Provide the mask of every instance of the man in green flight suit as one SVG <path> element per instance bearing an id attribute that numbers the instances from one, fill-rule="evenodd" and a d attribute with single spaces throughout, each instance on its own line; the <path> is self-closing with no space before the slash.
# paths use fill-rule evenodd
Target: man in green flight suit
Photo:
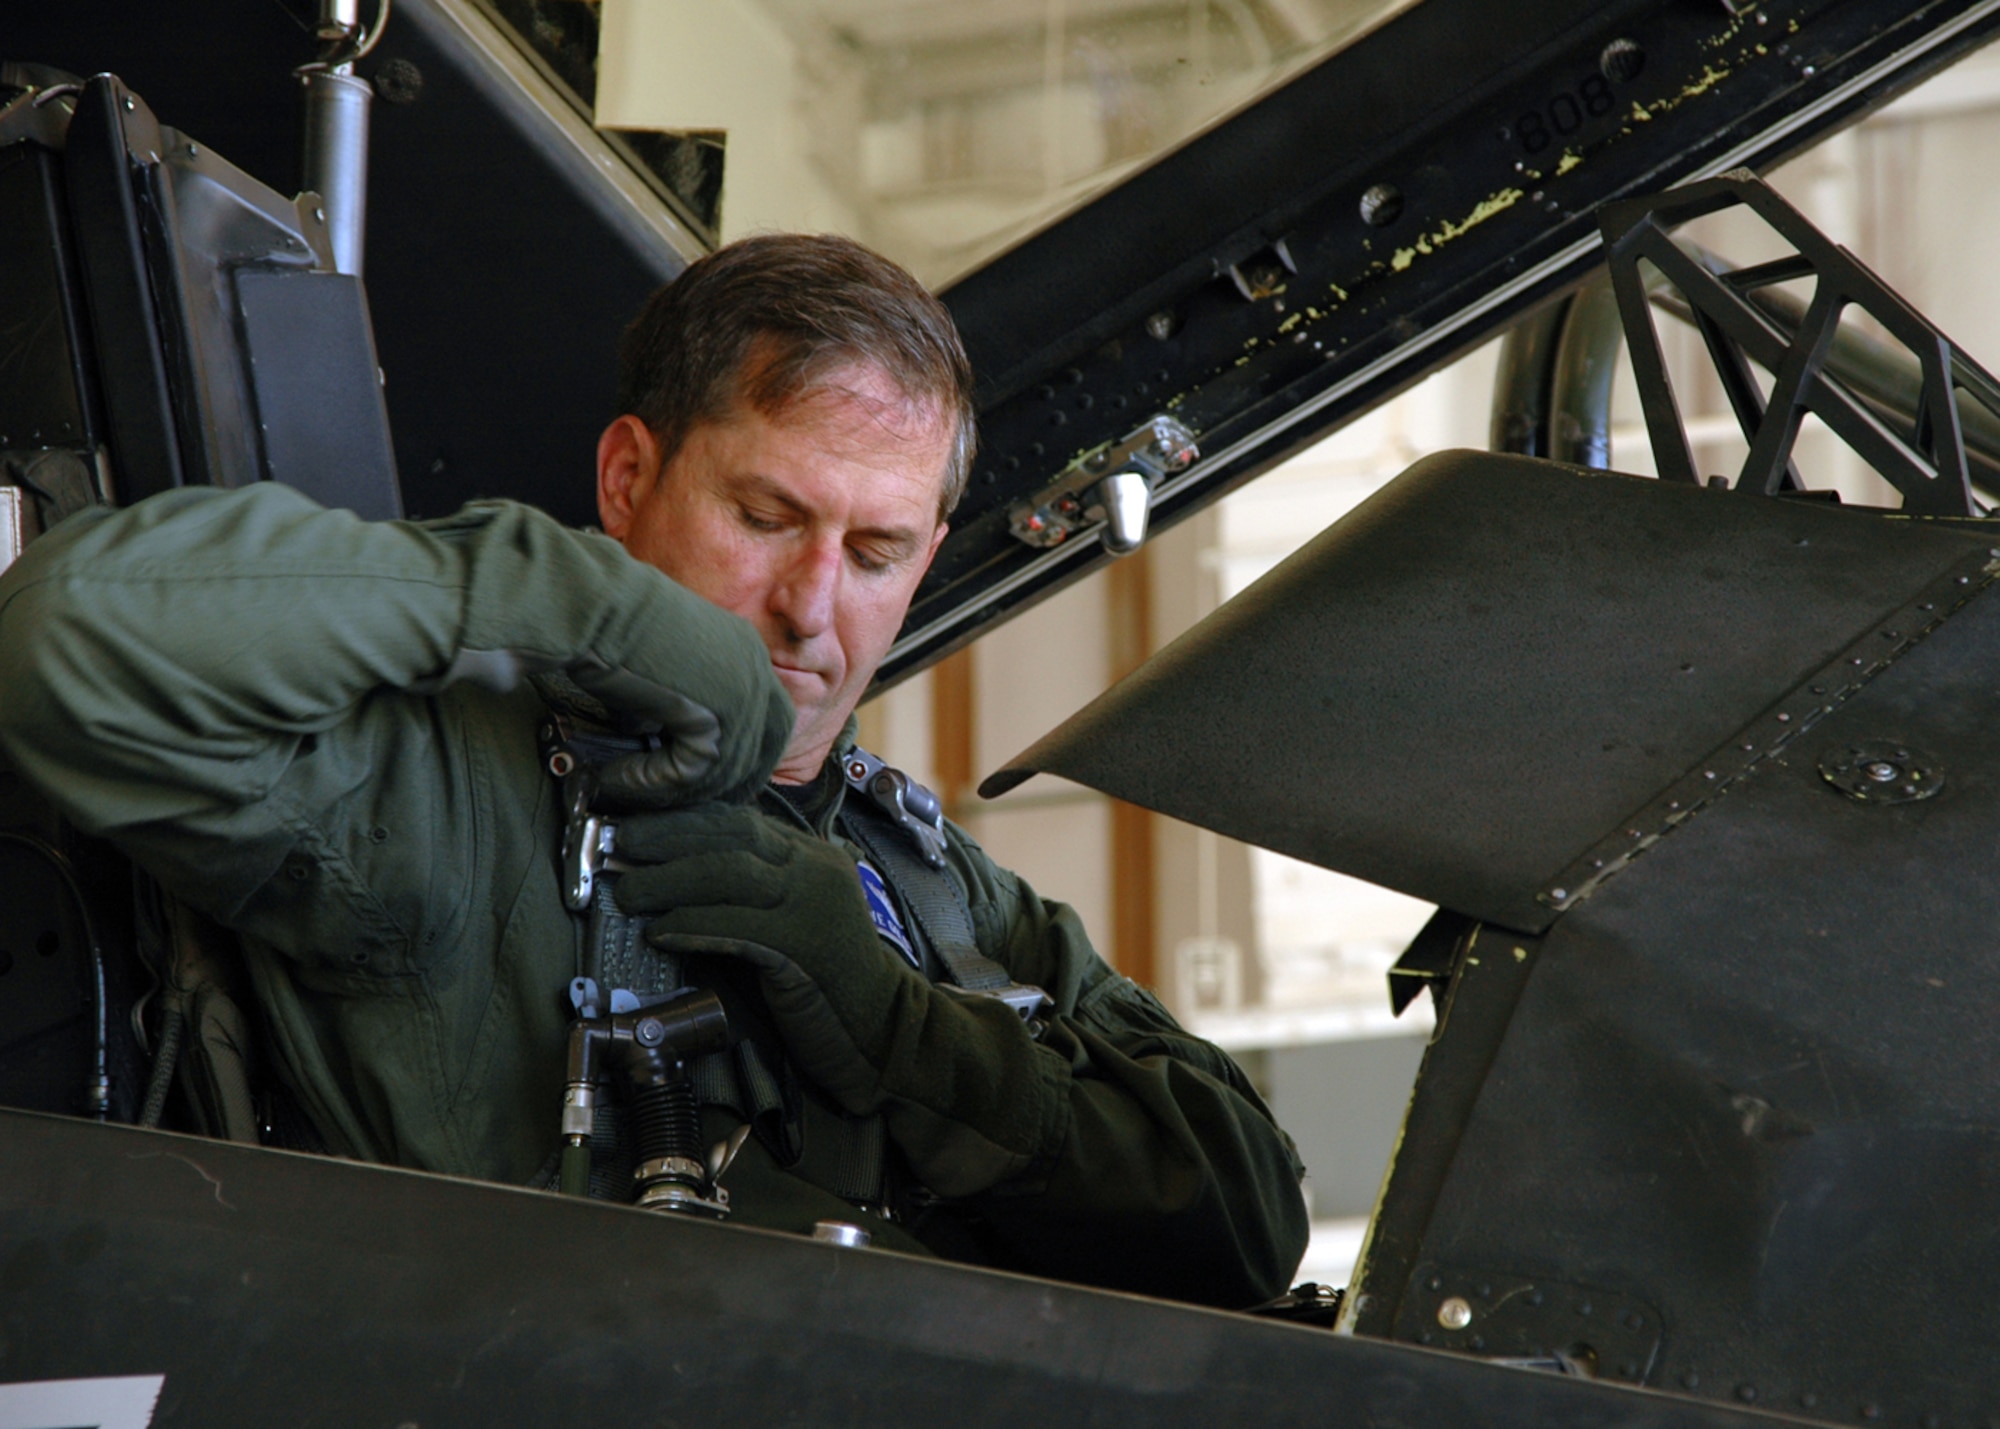
<path id="1" fill-rule="evenodd" d="M 846 836 L 854 709 L 896 633 L 965 484 L 972 439 L 969 368 L 946 311 L 904 272 L 847 240 L 769 235 L 702 259 L 647 304 L 621 352 L 620 415 L 599 441 L 598 500 L 605 535 L 576 532 L 515 503 L 480 503 L 438 522 L 368 524 L 269 483 L 233 492 L 194 488 L 69 518 L 0 576 L 0 752 L 82 828 L 117 842 L 177 897 L 237 935 L 275 1074 L 334 1153 L 521 1184 L 547 1174 L 564 1082 L 565 990 L 588 963 L 586 923 L 566 905 L 558 856 L 570 817 L 541 742 L 555 712 L 654 736 L 601 764 L 598 795 L 619 809 L 617 902 L 654 948 L 723 996 L 737 1043 L 727 1088 L 703 1096 L 704 1134 L 752 1128 L 724 1176 L 736 1222 L 800 1232 L 824 1218 L 865 1219 L 877 1245 L 1228 1306 L 1282 1293 L 1305 1245 L 1297 1157 L 1237 1067 L 1099 959 L 1071 909 L 1042 899 L 947 824 L 940 875 L 980 954 L 1050 1000 L 1037 1017 L 952 985 L 910 948 L 897 903 Z M 867 1188 L 856 1186 L 852 1146 L 877 1135 Z"/>

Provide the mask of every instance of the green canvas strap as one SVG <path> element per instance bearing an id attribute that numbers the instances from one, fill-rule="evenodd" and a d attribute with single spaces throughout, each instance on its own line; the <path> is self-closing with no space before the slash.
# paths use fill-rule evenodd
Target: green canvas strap
<path id="1" fill-rule="evenodd" d="M 849 790 L 838 817 L 842 828 L 867 854 L 872 865 L 899 898 L 908 917 L 903 921 L 924 954 L 920 965 L 935 982 L 939 972 L 958 988 L 1001 1000 L 1032 1026 L 1051 1001 L 1042 989 L 1015 981 L 1005 968 L 978 950 L 967 896 L 949 871 L 942 809 L 935 795 L 865 751 L 853 747 L 843 756 L 842 767 Z"/>
<path id="2" fill-rule="evenodd" d="M 846 833 L 860 846 L 902 902 L 917 933 L 951 982 L 969 991 L 997 992 L 1014 984 L 1007 970 L 978 951 L 968 901 L 943 861 L 942 813 L 921 817 L 937 808 L 935 796 L 859 748 L 849 751 L 842 768 L 851 792 L 841 805 L 840 822 Z"/>

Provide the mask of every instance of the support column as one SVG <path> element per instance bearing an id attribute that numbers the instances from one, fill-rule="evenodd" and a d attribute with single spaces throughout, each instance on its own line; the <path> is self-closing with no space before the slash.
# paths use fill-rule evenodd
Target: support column
<path id="1" fill-rule="evenodd" d="M 932 668 L 932 757 L 938 793 L 948 818 L 963 823 L 970 812 L 977 779 L 975 710 L 974 651 L 970 646 L 945 658 Z"/>
<path id="2" fill-rule="evenodd" d="M 1156 814 L 1135 805 L 1111 799 L 1112 962 L 1122 972 L 1148 988 L 1158 985 Z M 1144 548 L 1110 566 L 1107 572 L 1109 684 L 1122 679 L 1154 652 L 1152 598 L 1153 562 L 1150 548 Z"/>

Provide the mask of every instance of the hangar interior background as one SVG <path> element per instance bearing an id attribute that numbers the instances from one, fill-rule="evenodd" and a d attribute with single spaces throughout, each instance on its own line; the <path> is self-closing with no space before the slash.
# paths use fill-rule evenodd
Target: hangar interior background
<path id="1" fill-rule="evenodd" d="M 1261 1081 L 1309 1164 L 1316 1237 L 1300 1277 L 1343 1284 L 1377 1190 L 1430 1023 L 1427 999 L 1391 1018 L 1384 972 L 1432 910 L 1418 901 L 1174 822 L 1046 775 L 992 804 L 972 793 L 979 780 L 1427 452 L 1486 445 L 1499 343 L 1489 343 L 1115 564 L 863 707 L 863 743 L 942 792 L 953 817 L 1045 894 L 1076 904 L 1107 957 L 1158 989 L 1189 1026 L 1235 1052 Z M 495 7 L 544 51 L 563 12 L 595 35 L 594 122 L 625 133 L 665 132 L 699 145 L 711 172 L 720 167 L 719 237 L 779 227 L 843 231 L 883 249 L 938 287 L 1405 7 L 1396 0 L 1011 0 L 972 7 L 946 0 L 524 0 Z M 2000 295 L 1981 236 L 2000 227 L 1990 156 L 2000 141 L 2000 55 L 1982 52 L 1768 177 L 1783 194 L 1988 366 L 2000 362 Z M 1699 460 L 1732 472 L 1745 447 L 1690 328 L 1659 319 Z M 1861 504 L 1893 504 L 1893 493 L 1814 420 L 1798 447 L 1801 473 Z M 1650 475 L 1653 465 L 1629 372 L 1621 371 L 1613 407 L 1612 468 Z M 1708 248 L 1745 265 L 1776 253 L 1747 220 L 1725 214 L 1694 231 Z M 1340 731 L 1300 725 L 1299 739 L 1338 741 Z M 700 178 L 683 148 L 681 184 Z"/>

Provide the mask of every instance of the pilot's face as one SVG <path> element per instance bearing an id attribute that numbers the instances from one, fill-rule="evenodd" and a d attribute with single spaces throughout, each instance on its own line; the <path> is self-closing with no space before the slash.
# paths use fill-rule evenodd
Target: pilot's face
<path id="1" fill-rule="evenodd" d="M 727 420 L 694 427 L 670 461 L 661 464 L 658 444 L 640 419 L 622 416 L 601 438 L 599 456 L 599 508 L 604 529 L 630 551 L 696 593 L 755 624 L 797 712 L 797 723 L 777 776 L 782 783 L 812 779 L 900 628 L 909 604 L 947 529 L 938 514 L 953 432 L 947 418 L 909 402 L 881 369 L 862 362 L 839 371 L 780 412 L 766 415 L 741 402 Z"/>

